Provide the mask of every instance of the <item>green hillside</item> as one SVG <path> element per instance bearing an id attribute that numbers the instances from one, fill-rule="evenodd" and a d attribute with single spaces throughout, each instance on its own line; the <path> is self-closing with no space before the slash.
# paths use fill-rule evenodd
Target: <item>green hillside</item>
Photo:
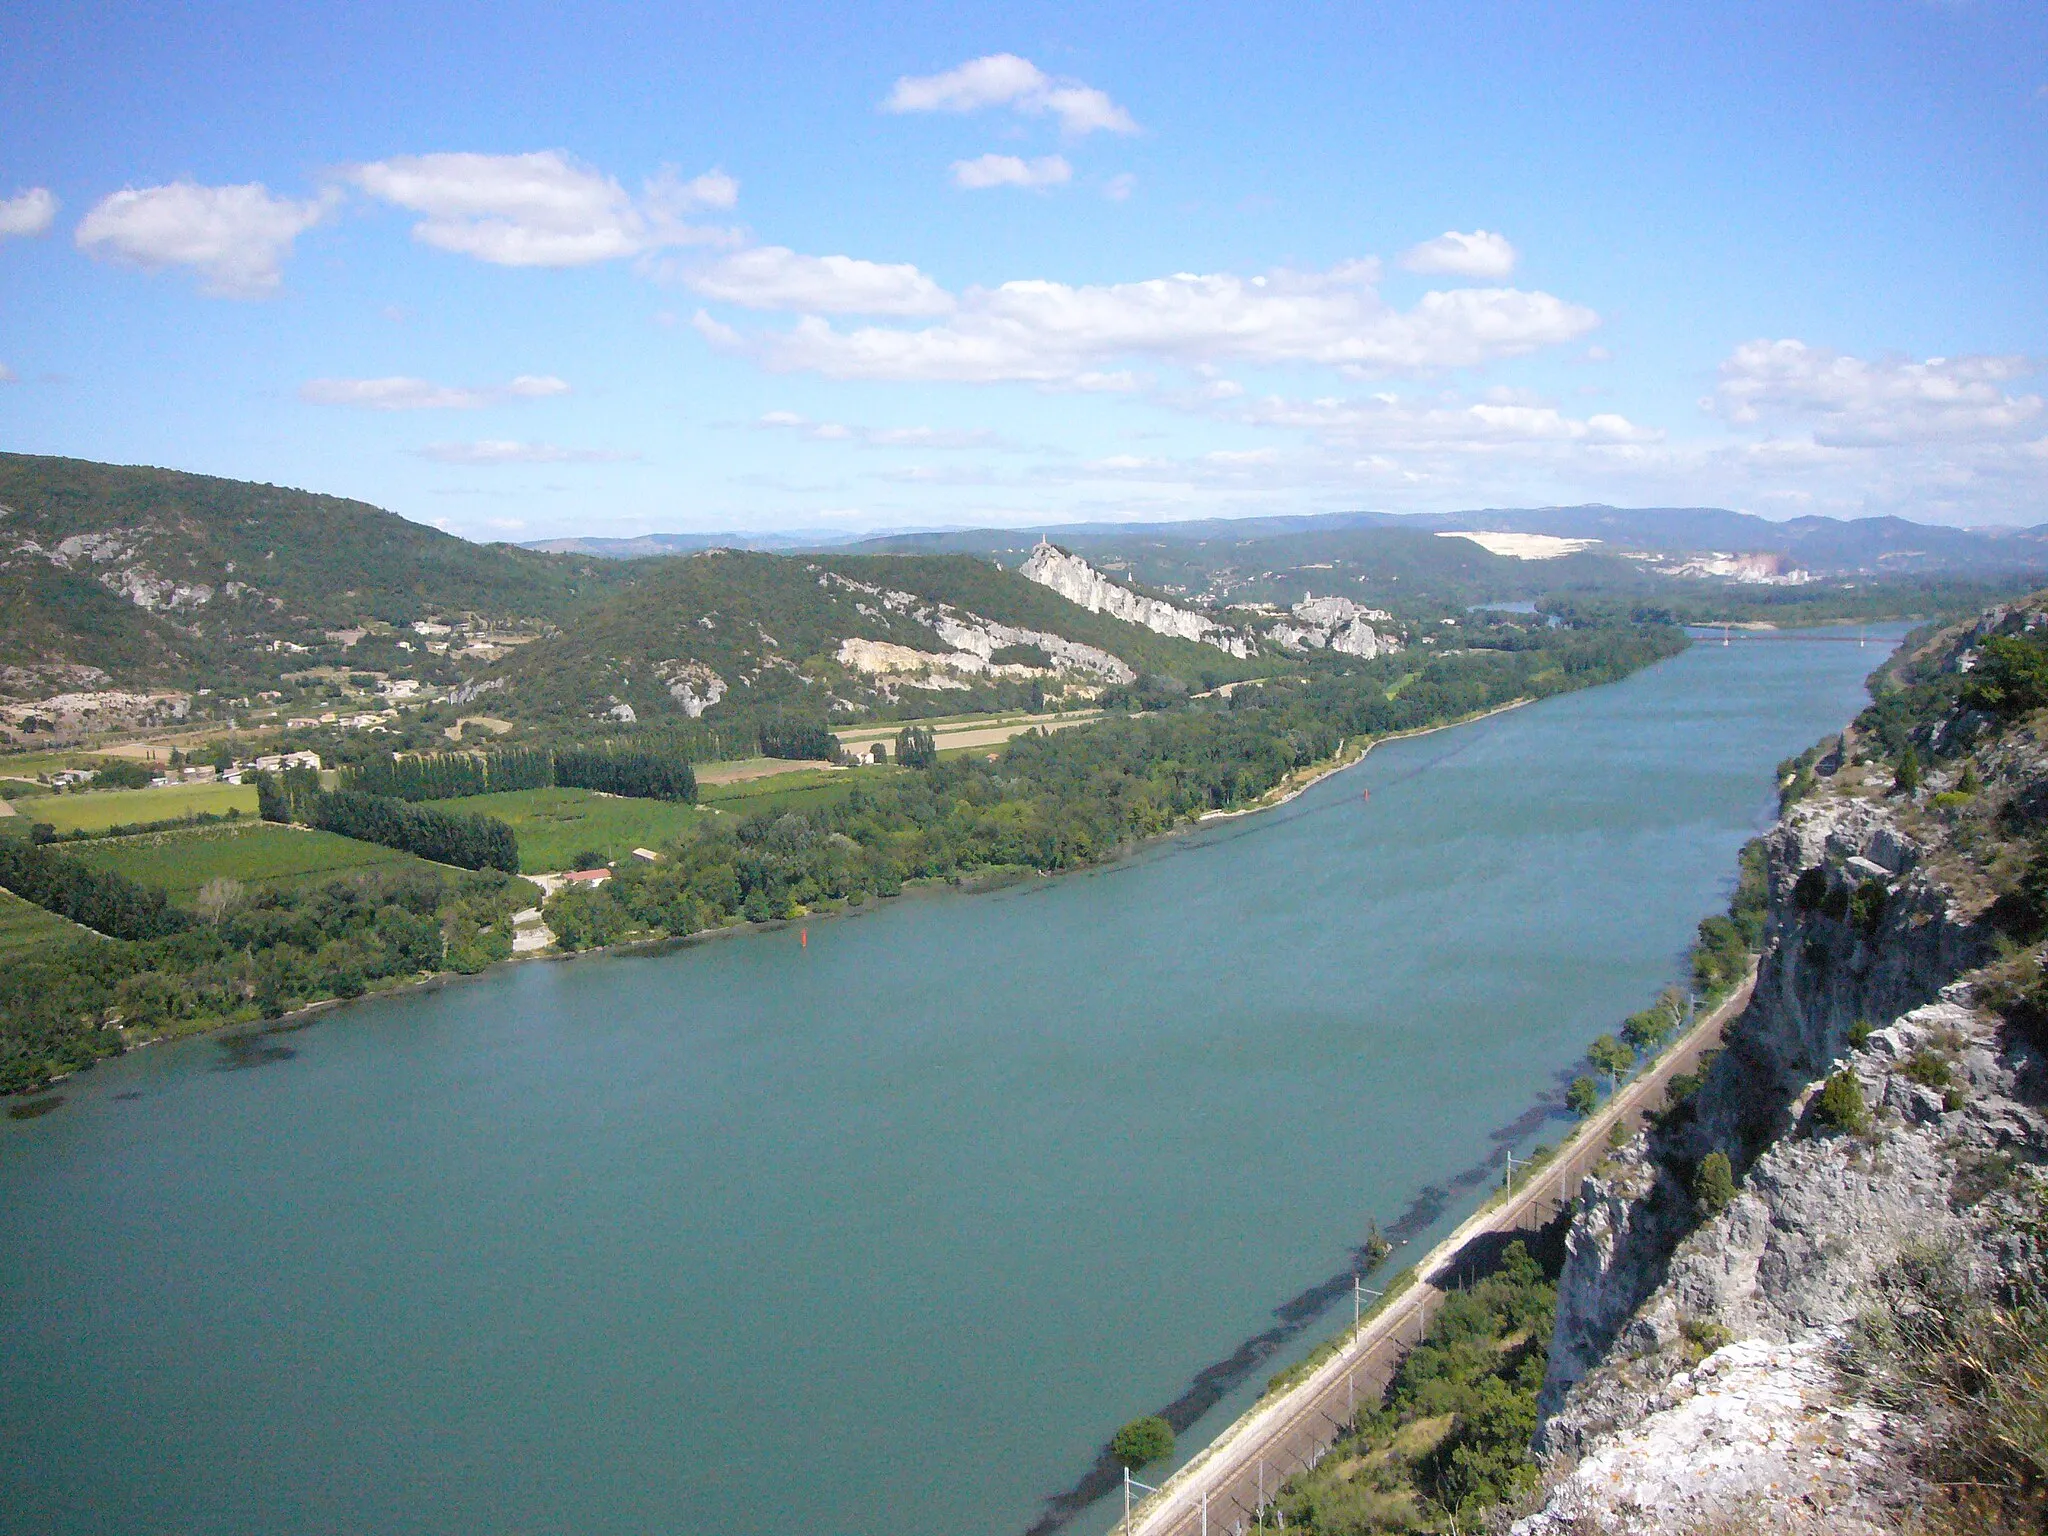
<path id="1" fill-rule="evenodd" d="M 499 622 L 561 621 L 586 603 L 633 581 L 631 565 L 468 542 L 360 502 L 302 491 L 172 471 L 21 454 L 0 454 L 0 594 L 9 615 L 0 633 L 0 664 L 39 670 L 53 683 L 64 666 L 98 668 L 120 681 L 178 682 L 204 675 L 264 675 L 257 653 L 274 655 L 273 641 L 317 647 L 324 631 L 377 622 L 394 626 L 449 612 L 471 612 Z"/>
<path id="2" fill-rule="evenodd" d="M 1254 670 L 1211 647 L 1170 639 L 1081 608 L 1017 575 L 968 556 L 814 558 L 718 550 L 692 556 L 630 562 L 639 575 L 629 589 L 581 614 L 574 624 L 522 650 L 490 673 L 506 685 L 490 707 L 512 715 L 571 723 L 623 703 L 641 722 L 688 719 L 673 690 L 693 666 L 710 669 L 724 684 L 725 697 L 706 717 L 715 720 L 780 711 L 844 718 L 878 707 L 906 714 L 1011 707 L 1026 699 L 1031 685 L 1013 680 L 945 690 L 883 689 L 837 660 L 842 641 L 851 638 L 884 642 L 937 657 L 953 647 L 907 606 L 932 615 L 942 603 L 964 620 L 981 619 L 1052 635 L 1110 652 L 1137 672 L 1169 673 L 1194 683 L 1206 674 L 1229 679 Z M 918 600 L 914 605 L 887 603 L 882 593 L 905 593 Z"/>

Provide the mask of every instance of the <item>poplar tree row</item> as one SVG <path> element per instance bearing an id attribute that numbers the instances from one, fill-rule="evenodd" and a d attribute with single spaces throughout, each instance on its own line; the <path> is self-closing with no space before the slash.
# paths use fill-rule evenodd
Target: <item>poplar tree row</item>
<path id="1" fill-rule="evenodd" d="M 399 758 L 389 754 L 341 771 L 339 789 L 413 802 L 473 796 L 555 786 L 584 788 L 627 797 L 689 802 L 696 798 L 696 779 L 690 763 L 679 753 L 607 744 L 595 747 L 531 748 L 489 753 L 423 754 Z"/>

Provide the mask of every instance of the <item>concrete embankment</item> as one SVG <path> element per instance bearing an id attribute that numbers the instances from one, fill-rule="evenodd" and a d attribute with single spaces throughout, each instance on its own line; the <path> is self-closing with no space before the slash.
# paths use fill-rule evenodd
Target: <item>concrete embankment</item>
<path id="1" fill-rule="evenodd" d="M 1462 1278 L 1487 1270 L 1513 1237 L 1539 1232 L 1571 1207 L 1578 1185 L 1609 1153 L 1618 1124 L 1631 1136 L 1665 1100 L 1671 1078 L 1695 1069 L 1704 1053 L 1719 1046 L 1724 1029 L 1748 1004 L 1754 984 L 1754 969 L 1743 985 L 1589 1119 L 1555 1157 L 1510 1194 L 1476 1213 L 1414 1266 L 1412 1283 L 1389 1299 L 1337 1352 L 1297 1383 L 1251 1409 L 1134 1510 L 1128 1536 L 1198 1536 L 1249 1525 L 1286 1477 L 1313 1466 L 1355 1416 L 1357 1405 L 1378 1402 L 1406 1350 L 1422 1338 L 1435 1305 Z"/>

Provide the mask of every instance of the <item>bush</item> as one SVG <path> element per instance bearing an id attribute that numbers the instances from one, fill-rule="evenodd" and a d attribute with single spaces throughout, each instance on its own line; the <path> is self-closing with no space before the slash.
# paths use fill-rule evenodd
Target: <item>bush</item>
<path id="1" fill-rule="evenodd" d="M 1694 1177 L 1692 1191 L 1695 1200 L 1708 1215 L 1717 1214 L 1726 1209 L 1733 1199 L 1735 1191 L 1730 1160 L 1724 1152 L 1716 1151 L 1708 1154 L 1702 1161 Z"/>
<path id="2" fill-rule="evenodd" d="M 1582 1075 L 1574 1078 L 1565 1091 L 1565 1107 L 1576 1116 L 1584 1118 L 1592 1114 L 1598 1103 L 1598 1089 L 1592 1077 Z"/>
<path id="3" fill-rule="evenodd" d="M 1134 1419 L 1119 1429 L 1110 1442 L 1110 1454 L 1124 1466 L 1132 1470 L 1171 1456 L 1175 1445 L 1175 1436 L 1170 1424 L 1162 1417 L 1151 1415 Z"/>
<path id="4" fill-rule="evenodd" d="M 1815 1103 L 1814 1116 L 1816 1123 L 1822 1127 L 1849 1134 L 1860 1134 L 1868 1130 L 1870 1123 L 1869 1112 L 1859 1080 L 1853 1071 L 1844 1068 L 1828 1078 Z"/>

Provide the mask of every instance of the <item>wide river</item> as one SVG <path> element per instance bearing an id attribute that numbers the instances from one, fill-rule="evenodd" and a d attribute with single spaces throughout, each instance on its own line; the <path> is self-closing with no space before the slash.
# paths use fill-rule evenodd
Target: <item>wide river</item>
<path id="1" fill-rule="evenodd" d="M 443 990 L 347 1007 L 298 1030 L 140 1052 L 65 1084 L 57 1112 L 0 1126 L 0 1531 L 481 1536 L 694 1532 L 1017 1536 L 1123 1420 L 1177 1398 L 1195 1372 L 1272 1324 L 1275 1305 L 1343 1269 L 1372 1219 L 1391 1226 L 1423 1190 L 1500 1154 L 1499 1130 L 1557 1091 L 1588 1041 L 1676 979 L 1696 921 L 1725 901 L 1738 846 L 1769 820 L 1775 764 L 1850 718 L 1882 644 L 1709 642 L 1629 680 L 1381 749 L 1280 810 L 1208 828 L 1111 869 L 975 896 L 904 897 L 861 917 L 637 956 L 522 965 Z M 1182 1436 L 1185 1455 L 1228 1421 L 1311 1330 Z M 1468 1183 L 1412 1239 L 1417 1253 L 1478 1199 Z M 1517 1134 L 1518 1148 L 1559 1136 L 1556 1121 Z"/>

